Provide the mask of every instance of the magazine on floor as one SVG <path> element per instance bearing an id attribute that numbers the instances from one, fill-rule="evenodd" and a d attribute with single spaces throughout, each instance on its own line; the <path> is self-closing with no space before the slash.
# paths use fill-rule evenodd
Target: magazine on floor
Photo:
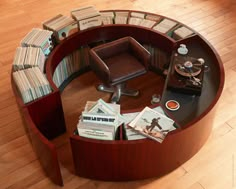
<path id="1" fill-rule="evenodd" d="M 148 107 L 145 107 L 128 125 L 134 129 L 134 130 L 147 137 L 157 141 L 161 143 L 169 132 L 176 129 L 174 126 L 175 121 L 171 119 L 165 115 L 155 110 Z"/>

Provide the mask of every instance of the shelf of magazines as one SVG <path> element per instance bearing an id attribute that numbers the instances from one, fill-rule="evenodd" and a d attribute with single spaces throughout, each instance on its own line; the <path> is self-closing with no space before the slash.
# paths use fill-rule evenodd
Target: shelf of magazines
<path id="1" fill-rule="evenodd" d="M 157 107 L 153 109 L 146 107 L 140 112 L 120 114 L 120 104 L 113 104 L 104 102 L 101 98 L 97 101 L 89 101 L 87 102 L 77 125 L 77 131 L 80 136 L 100 140 L 113 140 L 120 139 L 120 129 L 124 130 L 122 131 L 123 136 L 122 139 L 133 140 L 137 140 L 142 139 L 149 138 L 156 141 L 161 143 L 169 132 L 176 129 L 175 121 L 167 117 L 161 106 L 157 106 Z M 122 128 L 118 127 L 122 125 Z"/>

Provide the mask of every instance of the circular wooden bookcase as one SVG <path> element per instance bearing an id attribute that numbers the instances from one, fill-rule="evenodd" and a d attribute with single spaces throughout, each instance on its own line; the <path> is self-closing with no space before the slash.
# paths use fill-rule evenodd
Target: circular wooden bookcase
<path id="1" fill-rule="evenodd" d="M 143 179 L 153 177 L 159 177 L 172 171 L 196 154 L 206 141 L 211 132 L 214 115 L 215 106 L 222 92 L 224 83 L 224 72 L 221 60 L 215 50 L 201 35 L 175 20 L 151 13 L 136 11 L 125 11 L 128 12 L 128 20 L 127 24 L 117 24 L 103 25 L 85 30 L 75 33 L 61 41 L 53 50 L 49 56 L 46 63 L 46 76 L 53 90 L 51 93 L 27 104 L 24 104 L 17 89 L 16 84 L 12 78 L 12 86 L 25 123 L 25 127 L 37 155 L 44 169 L 52 180 L 59 185 L 63 185 L 56 147 L 48 140 L 58 136 L 66 131 L 64 115 L 60 93 L 70 82 L 74 78 L 85 72 L 90 70 L 89 63 L 88 48 L 98 44 L 128 36 L 132 37 L 142 44 L 147 46 L 152 56 L 157 61 L 151 61 L 150 66 L 152 73 L 165 75 L 163 82 L 159 87 L 162 91 L 160 104 L 167 113 L 175 120 L 179 127 L 176 130 L 169 132 L 162 144 L 149 139 L 131 140 L 125 140 L 122 128 L 119 140 L 107 141 L 84 138 L 76 134 L 71 134 L 70 139 L 74 165 L 76 174 L 80 176 L 94 179 L 114 181 L 119 181 Z M 169 87 L 175 73 L 173 64 L 179 47 L 184 45 L 188 48 L 188 56 L 191 57 L 204 59 L 205 65 L 203 83 L 201 94 L 196 90 L 189 89 L 183 94 L 178 84 L 182 84 L 182 80 L 177 80 L 174 86 L 177 90 Z M 149 27 L 134 25 L 131 16 L 138 16 L 143 15 L 147 18 L 152 19 L 157 19 L 154 25 Z M 65 57 L 74 58 L 75 64 L 79 58 L 72 53 L 79 49 L 83 60 L 71 67 L 73 73 L 68 74 Z M 168 19 L 172 23 L 176 24 L 164 34 L 156 30 L 155 26 L 164 19 Z M 168 110 L 164 105 L 170 100 L 177 101 L 180 105 L 177 111 Z M 192 31 L 191 35 L 183 37 L 176 36 L 175 31 L 182 27 L 187 31 Z M 64 76 L 58 80 L 56 73 L 59 67 L 66 72 L 60 73 Z M 162 59 L 158 62 L 155 58 L 163 57 L 160 52 L 166 55 L 163 61 L 168 63 L 163 65 Z M 121 113 L 131 113 L 135 111 L 141 111 L 141 109 L 137 110 L 126 110 Z M 188 94 L 192 90 L 197 94 Z M 186 68 L 192 64 L 186 64 Z M 116 10 L 112 10 L 109 12 L 116 12 Z"/>
<path id="2" fill-rule="evenodd" d="M 128 24 L 120 25 L 114 24 L 92 28 L 82 31 L 71 36 L 61 42 L 53 51 L 49 57 L 47 64 L 47 77 L 51 85 L 55 87 L 53 80 L 53 74 L 57 66 L 63 58 L 82 46 L 101 41 L 110 41 L 127 36 L 131 36 L 141 43 L 151 45 L 173 56 L 180 44 L 186 44 L 191 56 L 199 58 L 204 58 L 208 70 L 205 74 L 201 96 L 178 93 L 165 87 L 162 94 L 161 103 L 167 113 L 181 126 L 168 134 L 162 144 L 149 139 L 133 140 L 124 140 L 104 141 L 85 138 L 72 134 L 70 139 L 76 174 L 80 176 L 94 179 L 118 181 L 142 179 L 164 175 L 175 169 L 196 154 L 206 141 L 212 129 L 212 119 L 214 115 L 214 107 L 220 96 L 223 88 L 224 80 L 224 73 L 221 61 L 214 49 L 203 37 L 195 32 L 193 35 L 184 39 L 176 40 L 169 35 L 161 33 L 152 29 Z M 177 100 L 182 106 L 176 111 L 172 112 L 165 108 L 165 103 L 169 100 Z M 167 83 L 169 75 L 167 75 L 165 82 Z M 124 113 L 133 112 L 129 110 Z M 151 69 L 155 70 L 155 65 Z"/>

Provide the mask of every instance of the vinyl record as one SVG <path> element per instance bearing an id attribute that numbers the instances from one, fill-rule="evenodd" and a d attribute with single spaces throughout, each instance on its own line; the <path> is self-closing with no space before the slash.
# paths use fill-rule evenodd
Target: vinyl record
<path id="1" fill-rule="evenodd" d="M 186 61 L 182 63 L 179 63 L 175 64 L 175 71 L 182 76 L 187 77 L 194 77 L 200 74 L 202 70 L 202 65 L 199 61 L 195 60 L 196 61 Z"/>

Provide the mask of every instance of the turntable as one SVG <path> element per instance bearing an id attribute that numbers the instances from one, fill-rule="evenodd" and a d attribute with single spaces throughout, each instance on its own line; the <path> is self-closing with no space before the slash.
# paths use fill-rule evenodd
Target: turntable
<path id="1" fill-rule="evenodd" d="M 176 91 L 176 92 L 180 92 L 190 94 L 200 95 L 201 93 L 203 80 L 204 70 L 204 59 L 200 58 L 188 57 L 190 56 L 178 54 L 176 52 L 172 58 L 172 64 L 169 76 L 168 81 L 167 87 Z"/>

